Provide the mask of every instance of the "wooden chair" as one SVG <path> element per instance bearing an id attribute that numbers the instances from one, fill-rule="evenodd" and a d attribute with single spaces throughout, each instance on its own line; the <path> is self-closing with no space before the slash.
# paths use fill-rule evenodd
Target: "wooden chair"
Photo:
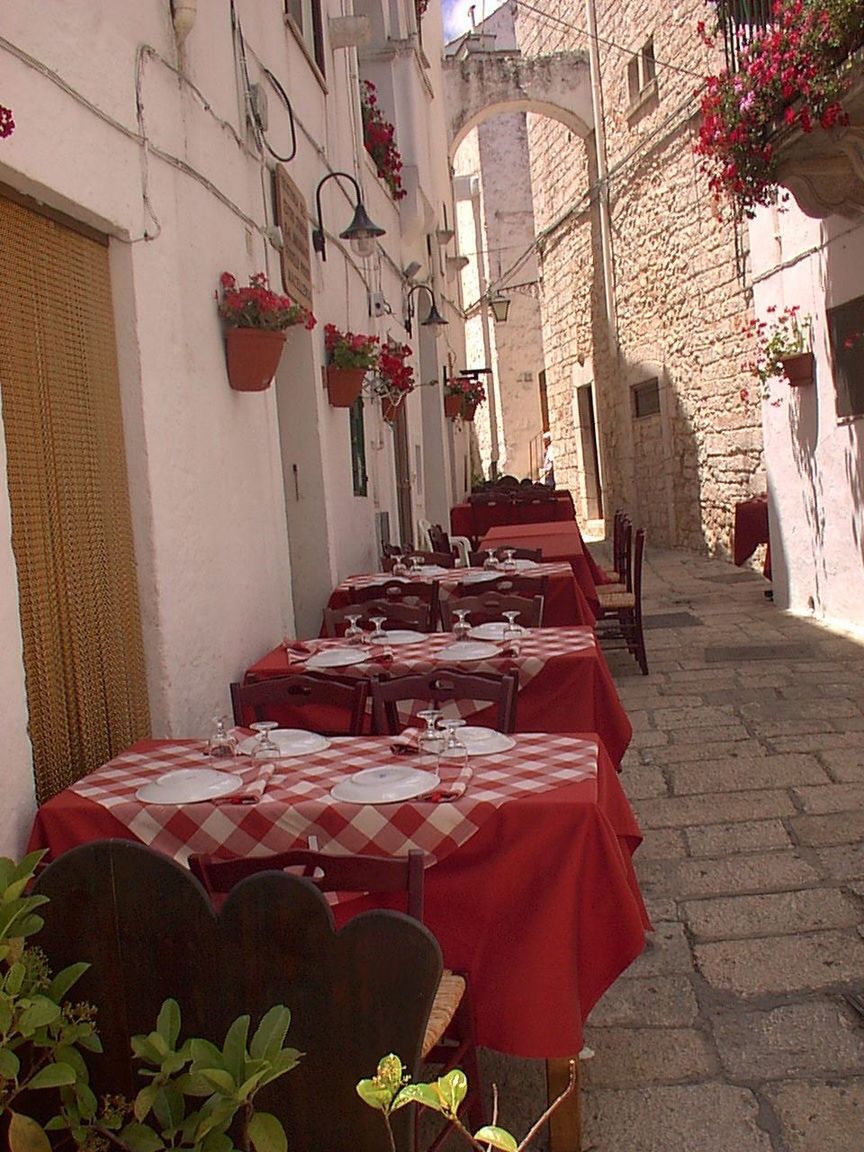
<path id="1" fill-rule="evenodd" d="M 616 585 L 598 585 L 597 590 L 601 611 L 597 618 L 597 634 L 599 640 L 622 639 L 631 653 L 635 656 L 643 675 L 648 675 L 647 657 L 644 640 L 641 599 L 645 530 L 641 528 L 635 532 L 632 562 L 629 570 L 631 589 L 623 588 Z M 627 530 L 631 530 L 628 523 Z"/>
<path id="2" fill-rule="evenodd" d="M 453 568 L 455 564 L 455 556 L 449 550 L 445 551 L 409 551 L 397 556 L 382 556 L 382 562 L 385 571 L 391 571 L 395 563 L 400 561 L 410 566 L 412 557 L 418 557 L 424 565 L 435 565 L 446 568 Z"/>
<path id="3" fill-rule="evenodd" d="M 515 672 L 496 674 L 468 673 L 458 669 L 442 668 L 425 673 L 390 678 L 385 672 L 371 681 L 373 724 L 375 732 L 397 735 L 402 729 L 398 712 L 399 702 L 422 701 L 437 707 L 460 700 L 474 700 L 498 705 L 495 727 L 501 732 L 507 733 L 515 731 L 518 677 Z"/>
<path id="4" fill-rule="evenodd" d="M 362 733 L 368 694 L 368 681 L 339 678 L 316 673 L 298 673 L 249 684 L 232 683 L 230 687 L 235 724 L 245 726 L 256 721 L 277 719 L 281 726 L 308 729 L 326 735 L 358 735 Z M 309 722 L 307 709 L 315 709 L 313 723 Z"/>
<path id="5" fill-rule="evenodd" d="M 488 580 L 473 580 L 469 583 L 459 583 L 451 593 L 451 597 L 477 596 L 492 592 L 507 595 L 516 595 L 531 598 L 538 595 L 545 598 L 548 584 L 548 576 L 536 577 L 518 573 L 497 573 L 490 571 Z"/>
<path id="6" fill-rule="evenodd" d="M 359 605 L 369 600 L 381 601 L 390 604 L 428 605 L 430 617 L 434 622 L 438 618 L 440 589 L 437 580 L 419 580 L 385 579 L 361 586 L 349 585 L 347 592 L 350 602 Z"/>
<path id="7" fill-rule="evenodd" d="M 384 617 L 384 627 L 390 629 L 408 629 L 427 633 L 435 630 L 437 622 L 429 605 L 394 603 L 389 601 L 377 600 L 348 605 L 337 609 L 325 608 L 323 618 L 324 632 L 327 637 L 337 637 L 343 635 L 348 624 L 348 617 L 352 615 L 360 615 L 360 626 L 368 630 L 373 629 L 372 618 Z"/>
<path id="8" fill-rule="evenodd" d="M 628 579 L 628 571 L 630 556 L 632 549 L 632 532 L 628 538 L 627 531 L 630 522 L 625 512 L 619 508 L 613 513 L 613 539 L 612 552 L 613 568 L 605 574 L 609 577 L 609 583 L 619 584 L 628 589 L 632 588 Z"/>
<path id="9" fill-rule="evenodd" d="M 503 559 L 505 551 L 512 551 L 514 559 L 525 559 L 540 563 L 542 559 L 542 549 L 534 549 L 504 545 L 493 550 L 499 559 Z M 483 551 L 472 551 L 469 557 L 471 567 L 482 567 L 490 550 Z"/>
<path id="10" fill-rule="evenodd" d="M 502 594 L 496 591 L 470 596 L 463 596 L 441 602 L 441 612 L 442 626 L 445 631 L 452 631 L 455 609 L 465 609 L 469 612 L 468 620 L 473 627 L 489 622 L 506 620 L 503 613 L 507 611 L 519 611 L 518 625 L 527 628 L 542 627 L 544 601 L 544 597 L 540 595 L 529 597 Z"/>
<path id="11" fill-rule="evenodd" d="M 452 551 L 449 537 L 440 524 L 431 524 L 428 530 L 428 532 L 432 548 L 435 552 L 447 554 L 452 554 Z"/>
<path id="12" fill-rule="evenodd" d="M 182 1011 L 182 1038 L 201 1037 L 221 1046 L 230 1025 L 241 1014 L 250 1014 L 252 1031 L 271 1006 L 285 1004 L 293 1013 L 287 1043 L 305 1053 L 297 1067 L 261 1091 L 256 1104 L 284 1123 L 290 1149 L 350 1149 L 354 1152 L 381 1152 L 382 1119 L 356 1096 L 356 1081 L 372 1075 L 382 1054 L 397 1052 L 414 1078 L 419 1070 L 422 1041 L 443 969 L 437 941 L 420 922 L 397 911 L 377 909 L 357 915 L 337 933 L 326 898 L 310 880 L 272 871 L 251 877 L 234 887 L 217 913 L 200 884 L 183 866 L 139 844 L 117 840 L 89 843 L 62 855 L 38 877 L 33 891 L 50 898 L 40 913 L 46 923 L 37 940 L 55 971 L 80 960 L 90 965 L 74 988 L 74 999 L 96 1004 L 103 1054 L 86 1054 L 91 1087 L 97 1095 L 121 1093 L 131 1100 L 145 1084 L 131 1051 L 130 1036 L 153 1031 L 162 1000 L 175 997 Z M 411 1117 L 396 1115 L 399 1147 L 411 1145 Z"/>

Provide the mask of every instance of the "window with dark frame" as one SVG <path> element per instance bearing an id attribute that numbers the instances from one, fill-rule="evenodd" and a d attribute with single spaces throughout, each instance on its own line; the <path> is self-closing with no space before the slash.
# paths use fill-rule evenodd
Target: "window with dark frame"
<path id="1" fill-rule="evenodd" d="M 324 54 L 323 23 L 321 8 L 321 0 L 284 0 L 285 13 L 306 47 L 310 56 L 323 76 L 326 75 Z"/>
<path id="2" fill-rule="evenodd" d="M 660 410 L 659 387 L 659 379 L 654 377 L 634 385 L 631 390 L 632 396 L 633 416 L 637 419 L 653 415 L 659 414 Z"/>
<path id="3" fill-rule="evenodd" d="M 653 36 L 643 44 L 640 50 L 630 58 L 627 68 L 628 90 L 631 102 L 636 101 L 656 82 L 656 63 Z"/>
<path id="4" fill-rule="evenodd" d="M 368 496 L 368 477 L 366 467 L 365 429 L 363 405 L 364 401 L 361 395 L 349 410 L 349 421 L 353 492 L 355 496 L 364 497 Z"/>
<path id="5" fill-rule="evenodd" d="M 837 415 L 841 417 L 852 417 L 864 415 L 864 296 L 860 296 L 828 310 L 826 314 L 829 336 Z"/>

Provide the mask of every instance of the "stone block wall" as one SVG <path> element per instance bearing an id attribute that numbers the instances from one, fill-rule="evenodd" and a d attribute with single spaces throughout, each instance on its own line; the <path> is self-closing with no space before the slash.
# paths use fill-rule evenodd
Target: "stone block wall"
<path id="1" fill-rule="evenodd" d="M 563 125 L 543 117 L 529 115 L 529 140 L 543 290 L 543 328 L 551 425 L 557 448 L 559 483 L 584 493 L 582 446 L 573 423 L 573 388 L 579 384 L 593 383 L 607 517 L 622 505 L 648 524 L 654 542 L 713 551 L 729 549 L 733 504 L 761 486 L 762 452 L 759 405 L 742 399 L 742 390 L 755 392 L 753 379 L 740 367 L 752 354 L 741 332 L 752 310 L 741 274 L 746 231 L 718 211 L 694 156 L 701 77 L 721 67 L 720 48 L 706 49 L 695 29 L 707 10 L 701 0 L 596 0 L 600 69 L 607 154 L 613 288 L 617 322 L 611 332 L 607 323 L 593 141 L 574 138 Z M 525 56 L 587 48 L 585 8 L 557 0 L 537 0 L 545 14 L 518 9 L 517 38 Z M 657 79 L 634 104 L 628 89 L 628 62 L 653 37 Z M 634 413 L 632 385 L 657 377 L 661 412 L 637 418 Z"/>

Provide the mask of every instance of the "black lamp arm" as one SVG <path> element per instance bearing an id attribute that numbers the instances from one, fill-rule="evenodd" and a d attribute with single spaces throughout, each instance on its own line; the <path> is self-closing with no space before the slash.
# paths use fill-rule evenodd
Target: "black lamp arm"
<path id="1" fill-rule="evenodd" d="M 313 232 L 313 249 L 322 256 L 322 260 L 326 261 L 326 249 L 322 214 L 321 193 L 324 185 L 331 179 L 340 177 L 349 181 L 353 186 L 356 197 L 354 208 L 356 209 L 361 200 L 360 188 L 356 179 L 348 173 L 342 172 L 329 172 L 319 183 L 316 190 L 317 227 Z"/>

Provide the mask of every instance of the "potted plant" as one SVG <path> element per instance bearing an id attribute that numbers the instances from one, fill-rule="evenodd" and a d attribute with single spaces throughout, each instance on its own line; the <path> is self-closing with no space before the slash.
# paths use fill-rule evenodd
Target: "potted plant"
<path id="1" fill-rule="evenodd" d="M 840 101 L 849 88 L 852 73 L 842 62 L 864 40 L 864 10 L 857 0 L 775 0 L 769 25 L 753 33 L 751 41 L 740 50 L 736 67 L 707 78 L 701 102 L 701 127 L 695 152 L 703 158 L 702 169 L 717 200 L 729 195 L 752 217 L 754 206 L 772 203 L 776 197 L 778 154 L 773 139 L 779 129 L 797 127 L 805 133 L 849 124 Z M 718 18 L 735 19 L 722 2 L 717 4 Z M 701 21 L 697 28 L 707 46 L 714 46 Z"/>
<path id="2" fill-rule="evenodd" d="M 232 388 L 239 391 L 261 391 L 268 387 L 276 371 L 285 341 L 285 329 L 301 324 L 310 331 L 317 323 L 312 313 L 286 296 L 272 291 L 267 285 L 267 277 L 261 272 L 251 275 L 248 287 L 239 287 L 232 273 L 223 272 L 220 278 L 222 293 L 220 300 L 217 295 L 219 313 L 226 327 L 226 351 L 229 382 Z"/>
<path id="3" fill-rule="evenodd" d="M 445 416 L 454 420 L 459 417 L 467 421 L 473 421 L 477 406 L 487 398 L 484 386 L 476 377 L 467 376 L 454 378 L 448 381 L 445 392 L 444 403 Z"/>
<path id="4" fill-rule="evenodd" d="M 395 421 L 399 407 L 406 395 L 414 389 L 415 383 L 413 368 L 405 362 L 414 353 L 410 345 L 401 345 L 389 341 L 380 348 L 376 374 L 373 384 L 373 392 L 381 398 L 383 419 L 389 423 Z"/>
<path id="5" fill-rule="evenodd" d="M 744 330 L 745 334 L 755 338 L 757 345 L 755 357 L 741 366 L 761 381 L 763 398 L 768 398 L 771 379 L 785 379 L 791 386 L 800 386 L 813 383 L 815 364 L 813 353 L 809 350 L 811 321 L 809 316 L 799 317 L 800 307 L 795 305 L 786 308 L 769 322 L 756 319 L 751 320 Z M 773 305 L 766 310 L 770 315 L 777 312 Z"/>
<path id="6" fill-rule="evenodd" d="M 334 324 L 326 324 L 325 328 L 326 378 L 330 405 L 337 407 L 351 407 L 360 396 L 364 380 L 368 371 L 376 367 L 378 362 L 378 336 L 341 332 Z"/>
<path id="7" fill-rule="evenodd" d="M 402 185 L 401 173 L 403 166 L 401 155 L 395 144 L 395 128 L 383 115 L 379 107 L 376 86 L 371 81 L 365 80 L 361 83 L 361 106 L 364 146 L 376 165 L 378 176 L 386 183 L 393 199 L 397 201 L 405 197 L 407 192 Z"/>

